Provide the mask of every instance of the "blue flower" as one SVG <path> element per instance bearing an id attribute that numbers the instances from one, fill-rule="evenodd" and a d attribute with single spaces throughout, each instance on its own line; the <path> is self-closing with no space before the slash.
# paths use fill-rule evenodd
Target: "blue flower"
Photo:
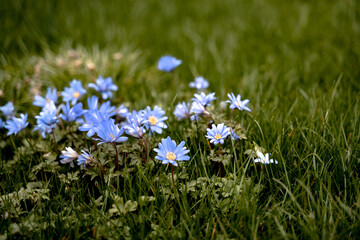
<path id="1" fill-rule="evenodd" d="M 43 107 L 48 103 L 51 101 L 53 101 L 55 103 L 57 102 L 57 98 L 58 98 L 57 94 L 57 90 L 55 87 L 53 90 L 49 87 L 47 90 L 47 92 L 45 98 L 38 95 L 35 95 L 33 105 L 41 107 Z"/>
<path id="2" fill-rule="evenodd" d="M 101 112 L 99 113 L 103 114 L 107 116 L 107 118 L 114 116 L 116 113 L 116 109 L 113 105 L 112 107 L 110 101 L 104 102 L 104 103 L 100 105 L 99 110 L 98 107 L 98 97 L 94 96 L 87 98 L 89 110 L 90 112 L 95 110 Z"/>
<path id="3" fill-rule="evenodd" d="M 227 103 L 231 103 L 230 108 L 230 109 L 234 109 L 236 108 L 240 110 L 245 110 L 251 112 L 251 109 L 246 106 L 249 102 L 248 98 L 242 101 L 241 102 L 241 97 L 240 93 L 236 98 L 235 96 L 232 92 L 231 94 L 227 94 L 230 100 L 227 101 Z"/>
<path id="4" fill-rule="evenodd" d="M 222 123 L 217 125 L 213 124 L 212 125 L 212 129 L 207 128 L 207 133 L 206 137 L 210 140 L 210 143 L 212 143 L 215 145 L 219 144 L 218 143 L 222 144 L 224 143 L 224 139 L 231 133 L 229 128 L 224 125 L 224 123 Z"/>
<path id="5" fill-rule="evenodd" d="M 87 131 L 87 135 L 88 137 L 92 137 L 95 134 L 97 126 L 101 123 L 101 122 L 106 121 L 110 118 L 107 114 L 103 114 L 98 111 L 100 110 L 93 110 L 89 111 L 84 114 L 85 122 L 79 124 L 83 124 L 77 128 L 81 131 Z"/>
<path id="6" fill-rule="evenodd" d="M 81 153 L 78 157 L 78 165 L 83 165 L 85 168 L 85 165 L 89 164 L 95 161 L 93 157 L 91 156 L 90 152 L 86 150 L 87 151 L 81 150 L 82 154 Z"/>
<path id="7" fill-rule="evenodd" d="M 196 121 L 200 119 L 201 116 L 210 116 L 210 114 L 205 108 L 202 104 L 196 101 L 194 101 L 191 106 L 190 113 L 196 115 L 193 115 L 189 118 L 193 121 L 196 120 Z"/>
<path id="8" fill-rule="evenodd" d="M 260 157 L 255 159 L 254 160 L 255 163 L 259 162 L 263 164 L 268 164 L 273 163 L 278 164 L 278 161 L 273 159 L 269 159 L 269 153 L 266 153 L 264 157 L 264 154 L 261 152 L 257 152 L 257 156 Z"/>
<path id="9" fill-rule="evenodd" d="M 208 81 L 202 76 L 198 76 L 200 77 L 196 77 L 194 82 L 190 82 L 189 85 L 190 88 L 196 88 L 197 90 L 206 89 L 209 85 Z"/>
<path id="10" fill-rule="evenodd" d="M 116 110 L 115 106 L 111 106 L 110 100 L 106 102 L 102 103 L 100 107 L 99 108 L 99 112 L 102 114 L 106 115 L 110 117 L 114 117 L 112 116 L 116 115 Z"/>
<path id="11" fill-rule="evenodd" d="M 150 134 L 152 134 L 154 132 L 160 134 L 162 133 L 162 129 L 166 129 L 167 127 L 167 125 L 163 122 L 169 118 L 165 116 L 163 116 L 165 113 L 166 112 L 156 105 L 154 108 L 154 110 L 150 110 L 152 109 L 148 106 L 142 113 L 142 117 L 145 124 L 146 129 L 149 129 L 150 127 Z"/>
<path id="12" fill-rule="evenodd" d="M 123 105 L 121 105 L 117 108 L 116 109 L 116 115 L 121 118 L 124 119 L 128 118 L 127 117 L 130 113 L 129 114 L 129 109 Z"/>
<path id="13" fill-rule="evenodd" d="M 6 123 L 5 128 L 8 129 L 7 137 L 8 136 L 12 134 L 16 135 L 18 132 L 26 128 L 26 127 L 29 123 L 27 121 L 27 114 L 20 114 L 20 118 L 13 117 L 13 118 L 6 121 Z"/>
<path id="14" fill-rule="evenodd" d="M 81 81 L 78 81 L 74 79 L 70 84 L 70 88 L 66 87 L 65 86 L 65 90 L 60 94 L 63 96 L 63 101 L 67 102 L 68 101 L 72 101 L 70 102 L 74 105 L 82 95 L 86 93 L 86 91 L 82 86 Z"/>
<path id="15" fill-rule="evenodd" d="M 187 150 L 185 146 L 184 148 L 185 142 L 183 141 L 177 146 L 175 141 L 173 139 L 172 141 L 170 137 L 165 138 L 167 139 L 162 139 L 161 143 L 159 143 L 158 148 L 153 149 L 158 154 L 155 158 L 155 159 L 160 160 L 164 164 L 170 163 L 175 166 L 179 166 L 178 165 L 176 161 L 185 161 L 190 159 L 190 157 L 186 154 L 190 152 L 190 150 Z"/>
<path id="16" fill-rule="evenodd" d="M 133 109 L 132 113 L 129 113 L 127 117 L 127 123 L 135 122 L 137 126 L 143 126 L 147 121 L 143 118 L 144 112 L 144 110 L 141 110 L 138 112 L 134 110 Z"/>
<path id="17" fill-rule="evenodd" d="M 190 112 L 190 103 L 183 102 L 178 104 L 177 104 L 173 113 L 177 119 L 178 121 L 190 118 L 191 113 Z"/>
<path id="18" fill-rule="evenodd" d="M 68 122 L 73 122 L 82 116 L 83 116 L 84 112 L 84 111 L 82 108 L 82 103 L 77 103 L 74 107 L 70 108 L 70 105 L 68 101 L 65 106 L 64 104 L 62 107 L 62 109 L 63 113 L 59 115 L 59 117 Z"/>
<path id="19" fill-rule="evenodd" d="M 110 91 L 117 91 L 118 89 L 118 87 L 112 82 L 112 78 L 110 77 L 103 79 L 102 76 L 98 76 L 100 77 L 96 80 L 96 84 L 92 83 L 89 83 L 87 87 L 92 88 L 102 94 L 102 98 L 104 99 L 111 98 L 113 97 L 113 93 Z"/>
<path id="20" fill-rule="evenodd" d="M 231 136 L 231 137 L 233 140 L 237 140 L 240 139 L 240 136 L 237 135 L 234 130 L 230 128 Z"/>
<path id="21" fill-rule="evenodd" d="M 47 103 L 40 113 L 39 116 L 34 116 L 37 120 L 37 124 L 34 129 L 34 131 L 37 130 L 41 133 L 43 138 L 47 137 L 46 136 L 46 133 L 51 133 L 52 131 L 56 126 L 59 121 L 57 115 L 56 116 L 57 112 L 55 105 L 53 101 L 49 101 L 51 102 Z"/>
<path id="22" fill-rule="evenodd" d="M 182 63 L 182 61 L 172 56 L 168 55 L 161 57 L 158 62 L 158 70 L 164 71 L 166 72 L 170 72 L 172 71 Z"/>
<path id="23" fill-rule="evenodd" d="M 12 102 L 8 102 L 7 104 L 1 107 L 0 108 L 0 109 L 3 113 L 8 119 L 13 117 L 15 113 L 14 110 L 14 106 Z"/>
<path id="24" fill-rule="evenodd" d="M 74 165 L 73 161 L 77 159 L 80 156 L 70 147 L 65 147 L 65 150 L 62 151 L 62 155 L 60 157 L 60 163 L 65 164 L 69 162 L 71 167 L 74 167 Z"/>
<path id="25" fill-rule="evenodd" d="M 0 129 L 4 127 L 4 123 L 2 119 L 0 117 Z"/>
<path id="26" fill-rule="evenodd" d="M 130 135 L 136 138 L 142 138 L 146 131 L 144 128 L 145 127 L 139 126 L 136 122 L 132 122 L 128 124 L 124 126 L 124 127 L 126 134 Z"/>
<path id="27" fill-rule="evenodd" d="M 88 106 L 89 110 L 97 110 L 98 108 L 98 99 L 99 101 L 98 97 L 94 96 L 90 97 L 87 98 Z"/>
<path id="28" fill-rule="evenodd" d="M 129 138 L 121 135 L 124 133 L 124 129 L 122 128 L 119 129 L 118 125 L 115 124 L 115 120 L 113 119 L 108 119 L 108 120 L 101 122 L 96 129 L 96 133 L 99 138 L 95 138 L 95 140 L 101 141 L 97 144 L 99 145 L 103 143 L 108 143 L 123 142 L 127 140 Z"/>
<path id="29" fill-rule="evenodd" d="M 126 133 L 136 138 L 142 138 L 144 134 L 146 131 L 143 126 L 144 122 L 141 116 L 142 114 L 143 113 L 138 113 L 134 110 L 131 114 L 128 114 L 127 119 L 127 123 L 124 124 L 124 128 Z"/>
<path id="30" fill-rule="evenodd" d="M 194 98 L 191 100 L 196 101 L 198 102 L 204 106 L 210 106 L 210 102 L 216 99 L 215 94 L 216 93 L 211 93 L 207 95 L 203 92 L 199 93 L 201 94 L 194 94 Z"/>

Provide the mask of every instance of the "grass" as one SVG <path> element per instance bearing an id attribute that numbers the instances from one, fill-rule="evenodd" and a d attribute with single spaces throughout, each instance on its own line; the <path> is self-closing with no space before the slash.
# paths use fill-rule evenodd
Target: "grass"
<path id="1" fill-rule="evenodd" d="M 29 113 L 29 130 L 31 145 L 26 140 L 26 132 L 8 138 L 3 128 L 0 143 L 0 238 L 118 238 L 271 239 L 356 239 L 360 234 L 359 152 L 360 148 L 359 99 L 360 8 L 356 1 L 230 1 L 189 1 L 169 2 L 136 0 L 117 2 L 60 1 L 55 3 L 32 1 L 11 1 L 0 6 L 0 62 L 0 106 L 13 101 L 17 112 Z M 60 92 L 74 77 L 85 83 L 95 80 L 98 75 L 111 76 L 119 87 L 111 104 L 117 106 L 124 102 L 129 108 L 138 110 L 150 106 L 159 105 L 166 111 L 168 128 L 162 135 L 151 138 L 150 149 L 154 148 L 161 139 L 169 135 L 178 142 L 185 140 L 192 159 L 175 169 L 177 188 L 172 188 L 170 168 L 154 160 L 155 154 L 152 150 L 147 164 L 138 163 L 143 148 L 134 140 L 119 146 L 122 167 L 119 173 L 110 169 L 114 151 L 113 146 L 104 146 L 92 154 L 107 167 L 103 177 L 96 168 L 85 171 L 59 164 L 59 153 L 54 151 L 52 142 L 31 131 L 40 109 L 32 105 L 34 94 L 45 93 L 47 86 L 56 87 Z M 223 177 L 218 177 L 217 163 L 212 161 L 209 147 L 204 136 L 206 124 L 191 125 L 187 122 L 177 122 L 171 113 L 178 102 L 190 100 L 194 92 L 188 88 L 188 83 L 201 74 L 210 81 L 209 91 L 215 91 L 217 98 L 211 111 L 227 122 L 231 111 L 220 109 L 220 102 L 226 100 L 229 92 L 239 93 L 250 100 L 251 114 L 234 114 L 234 121 L 241 123 L 247 138 L 239 142 L 227 142 L 222 149 L 230 151 L 229 165 L 224 166 Z M 91 146 L 92 142 L 84 133 L 76 132 L 75 140 L 59 127 L 56 131 L 59 149 L 71 146 L 78 151 Z M 253 141 L 279 161 L 278 165 L 259 167 L 244 151 L 254 148 Z M 183 64 L 170 75 L 156 70 L 156 62 L 163 54 L 171 54 L 183 60 Z M 88 68 L 90 61 L 96 65 L 94 71 Z"/>

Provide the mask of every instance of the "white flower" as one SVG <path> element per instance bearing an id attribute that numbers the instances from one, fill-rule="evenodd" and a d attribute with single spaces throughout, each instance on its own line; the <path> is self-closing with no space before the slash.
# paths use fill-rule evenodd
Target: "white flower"
<path id="1" fill-rule="evenodd" d="M 193 113 L 196 115 L 193 115 L 190 117 L 191 121 L 197 120 L 196 121 L 200 119 L 200 116 L 210 116 L 210 114 L 205 108 L 202 104 L 196 101 L 194 101 L 191 106 L 190 113 L 193 114 Z"/>
<path id="2" fill-rule="evenodd" d="M 255 163 L 259 162 L 263 164 L 268 164 L 273 163 L 278 164 L 278 161 L 277 161 L 273 159 L 269 159 L 269 153 L 266 153 L 264 157 L 264 154 L 261 152 L 257 152 L 257 156 L 260 157 L 255 159 L 254 160 Z"/>
<path id="3" fill-rule="evenodd" d="M 63 155 L 60 156 L 61 160 L 59 161 L 63 164 L 70 163 L 70 166 L 73 167 L 74 167 L 74 165 L 73 161 L 78 158 L 78 154 L 70 147 L 66 147 L 62 152 Z"/>
<path id="4" fill-rule="evenodd" d="M 177 119 L 178 121 L 183 120 L 189 118 L 191 113 L 190 112 L 190 103 L 187 103 L 184 102 L 177 104 L 173 113 Z"/>

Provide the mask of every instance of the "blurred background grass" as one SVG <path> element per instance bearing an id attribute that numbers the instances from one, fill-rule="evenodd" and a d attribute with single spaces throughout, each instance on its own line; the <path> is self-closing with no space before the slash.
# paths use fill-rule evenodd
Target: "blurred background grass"
<path id="1" fill-rule="evenodd" d="M 189 68 L 192 75 L 203 75 L 209 79 L 213 86 L 219 83 L 226 89 L 253 89 L 261 83 L 279 90 L 277 94 L 285 94 L 298 87 L 306 89 L 315 85 L 326 92 L 342 72 L 346 78 L 346 87 L 358 91 L 359 65 L 359 4 L 355 1 L 269 1 L 265 0 L 247 1 L 226 0 L 222 1 L 110 1 L 23 1 L 15 0 L 3 2 L 0 7 L 0 31 L 2 36 L 0 40 L 0 49 L 5 58 L 19 57 L 29 54 L 42 54 L 47 47 L 55 52 L 64 41 L 70 41 L 74 48 L 79 45 L 90 48 L 96 45 L 101 49 L 128 46 L 141 50 L 148 64 L 153 65 L 161 55 L 172 54 L 183 60 Z"/>

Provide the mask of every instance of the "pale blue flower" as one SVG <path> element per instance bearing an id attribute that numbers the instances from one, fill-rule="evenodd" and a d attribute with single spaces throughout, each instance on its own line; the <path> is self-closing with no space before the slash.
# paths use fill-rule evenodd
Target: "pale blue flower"
<path id="1" fill-rule="evenodd" d="M 99 112 L 102 114 L 104 114 L 110 117 L 112 117 L 116 115 L 116 108 L 115 106 L 111 106 L 111 102 L 109 101 L 102 103 L 99 108 Z"/>
<path id="2" fill-rule="evenodd" d="M 157 157 L 156 155 L 155 159 L 162 161 L 163 164 L 167 164 L 170 163 L 175 166 L 179 166 L 178 165 L 176 161 L 185 161 L 190 159 L 190 157 L 186 154 L 190 152 L 190 150 L 187 150 L 185 146 L 184 148 L 185 142 L 183 141 L 177 146 L 175 141 L 173 139 L 172 141 L 170 137 L 165 138 L 167 139 L 162 139 L 158 146 L 158 148 L 155 148 L 154 151 L 157 152 Z"/>
<path id="3" fill-rule="evenodd" d="M 172 71 L 182 63 L 182 61 L 172 56 L 168 55 L 161 57 L 158 62 L 158 70 L 164 71 L 166 72 L 170 72 Z"/>
<path id="4" fill-rule="evenodd" d="M 152 134 L 154 132 L 160 134 L 162 133 L 162 129 L 166 129 L 167 127 L 167 125 L 163 122 L 169 118 L 167 116 L 163 116 L 165 113 L 165 111 L 160 108 L 161 107 L 155 106 L 153 110 L 148 106 L 142 113 L 143 123 L 144 121 L 146 129 L 150 129 L 150 134 Z"/>
<path id="5" fill-rule="evenodd" d="M 210 116 L 210 114 L 205 108 L 202 104 L 196 101 L 194 101 L 191 106 L 190 113 L 193 114 L 190 118 L 192 121 L 196 120 L 196 121 L 200 119 L 201 116 Z"/>
<path id="6" fill-rule="evenodd" d="M 268 164 L 273 163 L 278 164 L 278 161 L 273 159 L 269 159 L 269 153 L 267 153 L 266 152 L 265 157 L 263 153 L 258 151 L 257 154 L 257 155 L 259 158 L 254 159 L 255 164 L 256 163 L 259 162 L 263 164 Z"/>
<path id="7" fill-rule="evenodd" d="M 231 103 L 230 108 L 230 109 L 234 109 L 236 108 L 240 110 L 245 110 L 251 112 L 251 109 L 246 106 L 249 102 L 248 98 L 242 101 L 241 102 L 241 97 L 240 93 L 236 98 L 235 96 L 232 92 L 231 94 L 227 94 L 230 100 L 227 101 L 227 103 Z"/>
<path id="8" fill-rule="evenodd" d="M 128 118 L 127 117 L 130 113 L 128 108 L 123 105 L 121 105 L 114 111 L 116 111 L 116 115 L 121 118 L 124 119 Z"/>
<path id="9" fill-rule="evenodd" d="M 113 82 L 111 77 L 108 77 L 104 79 L 103 80 L 102 76 L 98 76 L 100 77 L 96 80 L 96 84 L 92 83 L 89 83 L 87 87 L 92 88 L 99 92 L 102 96 L 103 99 L 111 98 L 113 97 L 113 93 L 110 91 L 117 91 L 118 89 L 118 88 Z"/>
<path id="10" fill-rule="evenodd" d="M 75 79 L 71 82 L 70 83 L 70 88 L 66 87 L 65 88 L 63 92 L 61 92 L 61 94 L 63 97 L 63 101 L 67 102 L 68 101 L 72 101 L 70 102 L 74 105 L 82 95 L 86 93 L 86 91 L 82 86 L 81 81 L 75 80 Z"/>
<path id="11" fill-rule="evenodd" d="M 115 120 L 110 118 L 110 119 L 103 121 L 96 127 L 96 131 L 98 138 L 94 139 L 101 141 L 97 144 L 99 145 L 104 143 L 108 143 L 123 142 L 125 141 L 129 138 L 121 135 L 124 133 L 124 130 L 121 126 L 120 130 L 117 124 L 115 124 Z"/>
<path id="12" fill-rule="evenodd" d="M 141 110 L 137 112 L 138 111 L 133 110 L 132 112 L 127 115 L 127 123 L 135 122 L 136 124 L 136 125 L 140 126 L 144 126 L 147 122 L 147 120 L 143 118 L 144 114 L 144 110 Z"/>
<path id="13" fill-rule="evenodd" d="M 144 121 L 142 117 L 142 112 L 139 113 L 134 110 L 130 115 L 129 113 L 127 117 L 127 121 L 124 125 L 125 132 L 129 135 L 130 135 L 136 138 L 142 138 L 146 131 L 144 127 Z"/>
<path id="14" fill-rule="evenodd" d="M 7 104 L 1 107 L 0 108 L 0 109 L 6 117 L 7 119 L 8 117 L 8 119 L 13 117 L 15 113 L 14 110 L 14 106 L 12 102 L 8 102 Z"/>
<path id="15" fill-rule="evenodd" d="M 70 108 L 70 106 L 69 102 L 66 102 L 66 105 L 63 105 L 62 108 L 63 113 L 59 115 L 59 117 L 68 122 L 73 122 L 75 121 L 82 116 L 83 116 L 84 112 L 84 111 L 82 108 L 82 103 L 77 103 L 74 107 Z"/>
<path id="16" fill-rule="evenodd" d="M 88 112 L 94 111 L 98 111 L 102 114 L 106 115 L 107 117 L 108 118 L 114 116 L 116 113 L 116 109 L 113 105 L 112 107 L 110 101 L 105 102 L 100 105 L 99 109 L 98 110 L 98 105 L 99 101 L 98 97 L 94 96 L 87 98 L 89 110 L 84 110 Z"/>
<path id="17" fill-rule="evenodd" d="M 200 77 L 196 77 L 194 82 L 190 82 L 189 85 L 189 87 L 194 88 L 198 89 L 196 90 L 206 89 L 209 85 L 208 81 L 202 76 L 198 76 Z"/>
<path id="18" fill-rule="evenodd" d="M 210 140 L 210 143 L 212 143 L 215 145 L 219 144 L 218 143 L 222 144 L 224 143 L 224 139 L 231 133 L 229 128 L 224 125 L 224 123 L 222 123 L 217 125 L 213 124 L 211 129 L 207 128 L 207 133 L 206 137 Z"/>
<path id="19" fill-rule="evenodd" d="M 20 118 L 13 117 L 13 118 L 6 121 L 6 123 L 5 128 L 8 129 L 7 137 L 8 136 L 12 134 L 16 135 L 18 132 L 24 129 L 28 126 L 27 117 L 29 115 L 25 114 L 20 114 Z"/>
<path id="20" fill-rule="evenodd" d="M 130 122 L 130 123 L 124 126 L 124 127 L 126 134 L 130 135 L 136 138 L 142 138 L 146 131 L 143 126 L 139 126 L 136 122 Z"/>
<path id="21" fill-rule="evenodd" d="M 37 124 L 34 129 L 34 131 L 37 130 L 41 133 L 43 138 L 47 137 L 46 136 L 46 132 L 48 134 L 52 132 L 52 131 L 56 126 L 59 121 L 57 115 L 57 111 L 55 105 L 53 101 L 49 101 L 51 102 L 47 103 L 40 113 L 39 116 L 34 116 L 37 120 Z"/>
<path id="22" fill-rule="evenodd" d="M 65 150 L 62 151 L 62 155 L 60 157 L 60 163 L 64 164 L 69 163 L 72 168 L 74 167 L 74 163 L 73 161 L 77 159 L 80 156 L 70 147 L 65 147 Z"/>
<path id="23" fill-rule="evenodd" d="M 199 93 L 201 94 L 194 94 L 194 98 L 191 100 L 196 101 L 198 102 L 204 106 L 210 106 L 210 102 L 216 99 L 215 94 L 216 93 L 210 93 L 206 95 L 204 92 Z"/>
<path id="24" fill-rule="evenodd" d="M 173 113 L 177 119 L 178 121 L 190 118 L 191 113 L 190 112 L 190 103 L 183 102 L 178 104 L 177 104 Z"/>
<path id="25" fill-rule="evenodd" d="M 53 90 L 49 87 L 48 86 L 47 92 L 45 98 L 41 96 L 37 95 L 35 95 L 33 105 L 41 107 L 45 107 L 44 106 L 51 101 L 53 101 L 55 103 L 57 102 L 57 98 L 58 98 L 57 94 L 57 90 L 55 87 Z"/>
<path id="26" fill-rule="evenodd" d="M 89 110 L 97 110 L 98 108 L 98 101 L 99 101 L 98 97 L 94 96 L 89 97 L 87 98 L 88 106 Z"/>
<path id="27" fill-rule="evenodd" d="M 237 140 L 241 138 L 236 134 L 234 130 L 230 128 L 231 136 L 231 137 L 233 140 Z"/>
<path id="28" fill-rule="evenodd" d="M 82 150 L 81 149 L 82 154 L 80 154 L 77 161 L 78 161 L 78 165 L 83 165 L 85 167 L 86 165 L 91 163 L 95 161 L 93 157 L 92 157 L 90 152 L 87 149 L 86 151 Z"/>
<path id="29" fill-rule="evenodd" d="M 97 126 L 101 123 L 101 122 L 106 121 L 111 117 L 109 115 L 100 113 L 99 110 L 95 109 L 87 112 L 84 114 L 85 122 L 79 124 L 83 124 L 77 128 L 81 131 L 87 131 L 87 135 L 88 137 L 92 137 L 95 134 Z"/>

